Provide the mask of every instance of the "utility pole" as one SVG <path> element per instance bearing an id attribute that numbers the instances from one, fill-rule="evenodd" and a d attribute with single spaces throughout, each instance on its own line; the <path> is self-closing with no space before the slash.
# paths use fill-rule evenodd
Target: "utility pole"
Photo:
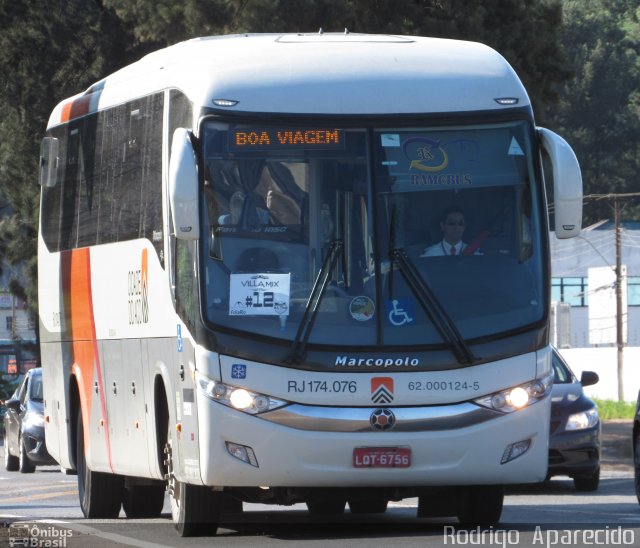
<path id="1" fill-rule="evenodd" d="M 618 400 L 624 402 L 624 359 L 623 300 L 622 289 L 623 285 L 622 262 L 622 239 L 621 216 L 621 206 L 619 198 L 616 196 L 613 201 L 614 205 L 615 246 L 616 266 L 616 284 L 615 288 L 616 304 L 616 333 L 617 355 L 617 368 Z"/>
<path id="2" fill-rule="evenodd" d="M 640 193 L 627 193 L 623 194 L 594 194 L 583 197 L 586 199 L 603 200 L 608 200 L 613 205 L 614 213 L 615 238 L 616 280 L 615 285 L 616 307 L 616 335 L 617 357 L 617 375 L 618 401 L 625 401 L 624 386 L 624 348 L 625 344 L 624 339 L 624 319 L 623 315 L 624 307 L 622 290 L 624 275 L 622 271 L 622 232 L 621 219 L 623 206 L 622 202 L 628 199 L 636 198 L 640 198 Z"/>

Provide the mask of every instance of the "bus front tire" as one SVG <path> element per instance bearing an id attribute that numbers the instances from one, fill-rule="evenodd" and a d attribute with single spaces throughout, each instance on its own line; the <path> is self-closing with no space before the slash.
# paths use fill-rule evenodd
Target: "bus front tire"
<path id="1" fill-rule="evenodd" d="M 91 471 L 87 464 L 84 449 L 84 437 L 81 410 L 78 410 L 76 445 L 76 462 L 78 481 L 78 490 L 80 505 L 85 518 L 94 519 L 114 519 L 118 517 L 122 503 L 124 487 L 124 478 L 118 475 Z"/>
<path id="2" fill-rule="evenodd" d="M 458 518 L 461 523 L 476 525 L 491 525 L 499 522 L 503 507 L 504 493 L 504 487 L 501 485 L 486 485 L 482 486 L 469 486 L 463 489 L 459 502 L 458 514 Z"/>
<path id="3" fill-rule="evenodd" d="M 204 486 L 187 484 L 177 480 L 174 472 L 171 429 L 169 427 L 165 449 L 165 469 L 167 480 L 167 489 L 171 506 L 172 519 L 178 535 L 182 537 L 213 535 L 217 532 L 219 516 L 221 512 L 222 493 L 214 492 Z"/>

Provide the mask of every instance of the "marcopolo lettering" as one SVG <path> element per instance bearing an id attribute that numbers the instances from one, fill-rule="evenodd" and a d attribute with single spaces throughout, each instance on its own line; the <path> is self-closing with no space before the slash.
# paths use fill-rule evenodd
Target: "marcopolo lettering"
<path id="1" fill-rule="evenodd" d="M 417 358 L 412 358 L 407 356 L 395 358 L 383 357 L 376 358 L 370 357 L 359 358 L 342 355 L 343 356 L 336 356 L 335 363 L 335 367 L 381 367 L 385 368 L 392 367 L 416 367 L 420 364 L 420 360 Z"/>

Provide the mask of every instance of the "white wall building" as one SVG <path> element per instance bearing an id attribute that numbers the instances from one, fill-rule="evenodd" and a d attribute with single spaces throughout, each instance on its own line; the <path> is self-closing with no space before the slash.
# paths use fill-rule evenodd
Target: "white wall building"
<path id="1" fill-rule="evenodd" d="M 600 383 L 585 390 L 590 395 L 605 399 L 618 399 L 617 378 L 618 361 L 615 339 L 610 343 L 593 344 L 594 333 L 590 333 L 594 323 L 589 321 L 589 302 L 595 300 L 593 287 L 589 289 L 589 269 L 608 267 L 615 273 L 616 256 L 615 233 L 613 222 L 604 222 L 582 230 L 581 236 L 568 240 L 558 240 L 551 234 L 552 274 L 552 302 L 569 304 L 568 312 L 559 307 L 552 339 L 579 378 L 581 370 L 594 370 L 600 375 Z M 626 269 L 626 298 L 627 310 L 626 321 L 627 331 L 624 355 L 624 400 L 636 401 L 640 384 L 640 223 L 622 223 L 621 263 Z M 615 326 L 615 310 L 611 311 L 611 323 Z"/>

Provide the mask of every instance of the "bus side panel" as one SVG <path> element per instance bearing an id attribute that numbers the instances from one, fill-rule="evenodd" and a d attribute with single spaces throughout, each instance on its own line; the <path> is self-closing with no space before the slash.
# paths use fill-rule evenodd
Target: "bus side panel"
<path id="1" fill-rule="evenodd" d="M 171 429 L 173 437 L 175 476 L 180 481 L 192 484 L 203 484 L 200 468 L 200 438 L 198 430 L 198 412 L 196 404 L 195 367 L 195 347 L 183 323 L 180 332 L 186 336 L 178 342 L 178 346 L 173 348 L 173 355 L 175 359 L 173 381 L 174 379 L 173 402 L 169 402 L 173 409 L 173 413 L 175 417 L 175 428 Z M 206 435 L 203 439 L 208 443 L 210 437 Z"/>
<path id="2" fill-rule="evenodd" d="M 106 340 L 101 342 L 105 377 L 105 398 L 109 423 L 110 443 L 113 469 L 115 473 L 132 476 L 149 477 L 148 445 L 150 441 L 147 428 L 145 405 L 145 387 L 141 348 L 141 341 L 137 339 L 125 339 L 123 340 Z"/>
<path id="3" fill-rule="evenodd" d="M 175 311 L 166 274 L 150 241 L 145 238 L 91 247 L 91 275 L 93 318 L 95 325 L 95 335 L 100 351 L 98 363 L 104 378 L 103 400 L 108 426 L 106 437 L 110 468 L 114 473 L 137 477 L 153 477 L 159 474 L 156 436 L 154 418 L 150 422 L 146 415 L 153 412 L 153 383 L 147 381 L 149 362 L 147 341 L 152 345 L 157 341 L 174 340 L 171 352 L 175 353 Z M 162 350 L 157 357 L 161 362 L 173 356 L 161 342 Z"/>

